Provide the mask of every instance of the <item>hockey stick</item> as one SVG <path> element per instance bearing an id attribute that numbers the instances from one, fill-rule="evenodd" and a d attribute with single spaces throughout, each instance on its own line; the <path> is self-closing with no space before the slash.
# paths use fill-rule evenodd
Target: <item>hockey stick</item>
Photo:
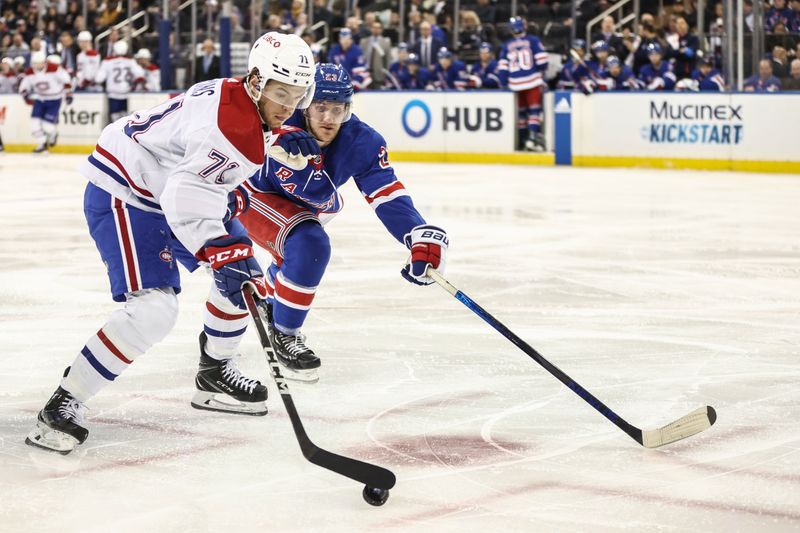
<path id="1" fill-rule="evenodd" d="M 657 429 L 643 430 L 631 425 L 539 353 L 484 309 L 442 277 L 435 269 L 428 267 L 426 274 L 453 296 L 504 336 L 590 405 L 641 445 L 648 448 L 654 448 L 689 437 L 707 429 L 715 423 L 717 416 L 712 406 L 701 407 L 667 425 Z"/>
<path id="2" fill-rule="evenodd" d="M 395 485 L 396 479 L 395 475 L 387 469 L 333 453 L 318 447 L 309 438 L 304 428 L 284 378 L 281 373 L 281 369 L 270 343 L 269 337 L 265 329 L 263 319 L 256 305 L 251 289 L 247 287 L 242 291 L 247 306 L 257 330 L 260 341 L 265 353 L 272 375 L 282 399 L 291 422 L 302 453 L 307 460 L 316 465 L 365 484 L 367 488 L 380 489 L 387 491 Z"/>

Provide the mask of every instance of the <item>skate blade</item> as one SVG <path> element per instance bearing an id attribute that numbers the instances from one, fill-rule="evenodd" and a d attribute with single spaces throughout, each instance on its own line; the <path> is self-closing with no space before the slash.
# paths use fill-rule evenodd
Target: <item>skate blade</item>
<path id="1" fill-rule="evenodd" d="M 281 367 L 283 371 L 283 377 L 288 380 L 304 383 L 311 384 L 315 383 L 319 381 L 318 369 L 296 370 L 285 366 L 281 363 Z"/>
<path id="2" fill-rule="evenodd" d="M 192 407 L 197 409 L 253 416 L 265 416 L 268 412 L 265 402 L 244 402 L 238 401 L 223 393 L 217 393 L 202 391 L 197 391 L 194 396 L 191 402 Z"/>
<path id="3" fill-rule="evenodd" d="M 73 451 L 78 444 L 78 440 L 70 435 L 57 430 L 52 429 L 39 420 L 36 427 L 30 432 L 26 438 L 25 443 L 31 446 L 37 447 L 45 450 L 66 455 Z"/>

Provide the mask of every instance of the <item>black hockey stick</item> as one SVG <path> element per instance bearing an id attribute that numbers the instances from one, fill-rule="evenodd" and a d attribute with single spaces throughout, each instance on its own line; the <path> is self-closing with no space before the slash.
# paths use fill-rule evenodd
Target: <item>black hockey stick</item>
<path id="1" fill-rule="evenodd" d="M 631 425 L 535 350 L 484 309 L 442 277 L 437 271 L 429 267 L 426 274 L 447 291 L 538 363 L 600 413 L 640 444 L 648 448 L 654 448 L 692 436 L 712 426 L 716 420 L 716 413 L 712 406 L 701 407 L 667 425 L 657 429 L 643 430 Z"/>
<path id="2" fill-rule="evenodd" d="M 269 337 L 265 329 L 263 319 L 256 304 L 250 288 L 242 290 L 246 304 L 254 322 L 273 377 L 290 419 L 301 450 L 307 460 L 316 465 L 365 484 L 368 489 L 381 489 L 387 491 L 395 485 L 396 477 L 391 471 L 381 467 L 336 454 L 320 448 L 311 441 L 304 428 L 284 378 L 281 373 L 281 369 L 270 343 Z"/>

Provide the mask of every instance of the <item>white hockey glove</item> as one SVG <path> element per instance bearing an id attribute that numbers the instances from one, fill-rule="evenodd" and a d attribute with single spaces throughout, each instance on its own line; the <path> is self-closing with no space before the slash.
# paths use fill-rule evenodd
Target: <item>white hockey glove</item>
<path id="1" fill-rule="evenodd" d="M 407 263 L 401 271 L 402 276 L 407 280 L 418 285 L 429 285 L 435 282 L 425 273 L 429 264 L 440 273 L 444 274 L 445 264 L 445 257 L 449 242 L 446 232 L 441 228 L 430 225 L 421 225 L 413 228 L 411 232 L 404 236 L 404 240 L 411 253 Z"/>

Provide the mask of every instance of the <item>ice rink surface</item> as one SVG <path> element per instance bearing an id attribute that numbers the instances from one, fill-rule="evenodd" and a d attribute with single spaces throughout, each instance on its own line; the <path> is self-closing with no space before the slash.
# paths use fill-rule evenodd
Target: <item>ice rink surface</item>
<path id="1" fill-rule="evenodd" d="M 247 336 L 240 367 L 270 386 L 269 415 L 261 418 L 209 413 L 190 408 L 202 311 L 210 279 L 204 272 L 185 276 L 179 321 L 171 335 L 89 403 L 89 440 L 69 457 L 29 448 L 22 442 L 65 368 L 113 309 L 103 265 L 87 233 L 81 207 L 84 180 L 75 170 L 82 156 L 1 154 L 0 159 L 0 336 L 3 346 L 0 370 L 0 531 L 108 532 L 329 531 L 471 532 L 676 531 L 705 532 L 800 531 L 800 176 L 542 167 L 396 164 L 397 171 L 427 219 L 448 229 L 451 241 L 446 277 L 630 422 L 644 428 L 658 427 L 706 403 L 718 409 L 718 424 L 701 434 L 654 451 L 640 447 L 439 287 L 420 288 L 404 282 L 398 274 L 407 252 L 385 231 L 351 183 L 345 188 L 346 210 L 329 224 L 334 254 L 304 332 L 324 361 L 319 384 L 290 386 L 311 438 L 324 448 L 381 464 L 397 473 L 398 482 L 385 506 L 373 509 L 362 501 L 359 485 L 304 461 L 252 330 Z"/>

